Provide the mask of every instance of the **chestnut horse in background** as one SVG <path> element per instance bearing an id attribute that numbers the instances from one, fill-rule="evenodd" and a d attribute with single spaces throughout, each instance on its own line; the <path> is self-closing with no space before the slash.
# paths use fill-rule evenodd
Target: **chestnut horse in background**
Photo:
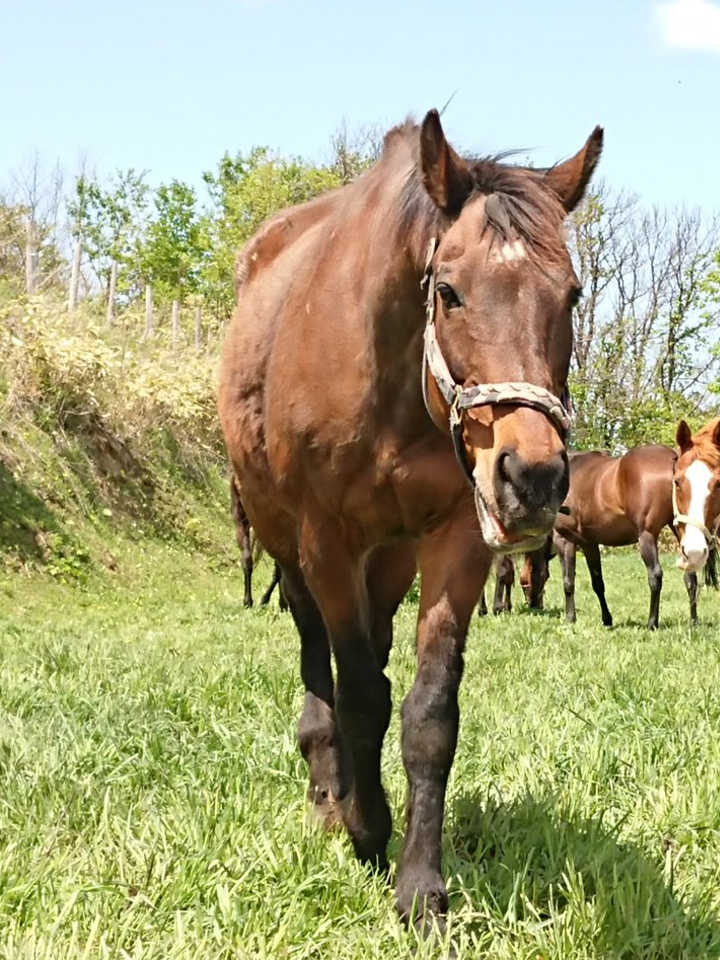
<path id="1" fill-rule="evenodd" d="M 552 538 L 548 537 L 546 543 L 537 550 L 526 553 L 523 567 L 520 574 L 520 584 L 530 609 L 543 609 L 543 598 L 544 588 L 549 577 L 549 561 L 555 554 Z M 511 554 L 498 556 L 496 567 L 496 582 L 493 606 L 493 614 L 508 613 L 512 611 L 512 591 L 515 581 L 515 561 Z M 487 615 L 488 611 L 484 593 L 482 593 L 478 611 L 481 616 Z"/>
<path id="2" fill-rule="evenodd" d="M 585 556 L 594 591 L 599 599 L 603 625 L 610 626 L 614 623 L 606 601 L 599 545 L 624 546 L 637 542 L 647 570 L 651 597 L 648 627 L 655 630 L 659 622 L 659 608 L 663 574 L 658 555 L 658 536 L 665 526 L 674 531 L 672 493 L 676 454 L 672 448 L 660 444 L 635 447 L 620 457 L 593 451 L 571 453 L 570 458 L 570 490 L 565 504 L 570 513 L 559 513 L 554 528 L 553 541 L 562 565 L 567 621 L 574 622 L 576 618 L 574 594 L 576 550 L 581 549 Z M 685 574 L 685 583 L 689 594 L 691 621 L 697 623 L 697 577 L 690 568 Z"/>
<path id="3" fill-rule="evenodd" d="M 422 579 L 417 641 L 417 678 L 402 707 L 402 755 L 409 783 L 407 835 L 396 882 L 400 915 L 422 923 L 445 912 L 448 900 L 441 870 L 441 844 L 446 784 L 454 756 L 459 724 L 458 698 L 466 633 L 495 551 L 532 549 L 545 540 L 567 491 L 566 414 L 559 397 L 566 384 L 572 340 L 571 310 L 580 293 L 563 231 L 565 215 L 579 203 L 601 152 L 602 132 L 598 127 L 576 156 L 543 172 L 489 160 L 465 160 L 447 143 L 437 111 L 430 111 L 419 126 L 408 122 L 388 132 L 378 162 L 349 185 L 272 218 L 246 246 L 237 263 L 238 304 L 225 339 L 218 403 L 226 444 L 250 522 L 262 545 L 282 567 L 283 585 L 301 640 L 300 672 L 306 690 L 298 737 L 310 771 L 309 799 L 330 822 L 341 813 L 359 858 L 383 869 L 393 821 L 380 777 L 381 748 L 391 713 L 390 683 L 385 674 L 392 640 L 393 616 L 420 567 Z"/>
<path id="4" fill-rule="evenodd" d="M 243 605 L 247 608 L 253 607 L 252 582 L 255 559 L 252 538 L 252 532 L 249 520 L 243 506 L 238 484 L 234 476 L 230 479 L 231 513 L 235 525 L 236 537 L 241 554 L 241 564 L 243 572 L 244 590 Z M 263 607 L 268 604 L 276 587 L 279 591 L 280 601 L 279 605 L 281 610 L 287 610 L 287 605 L 282 591 L 281 572 L 279 565 L 275 561 L 272 579 L 260 602 Z"/>
<path id="5" fill-rule="evenodd" d="M 717 588 L 718 584 L 716 564 L 718 539 L 718 528 L 720 524 L 720 419 L 714 419 L 702 428 L 693 436 L 687 423 L 682 419 L 677 427 L 676 440 L 679 450 L 679 456 L 675 465 L 673 483 L 673 505 L 675 526 L 681 549 L 678 565 L 687 572 L 695 573 L 704 568 L 707 582 Z"/>

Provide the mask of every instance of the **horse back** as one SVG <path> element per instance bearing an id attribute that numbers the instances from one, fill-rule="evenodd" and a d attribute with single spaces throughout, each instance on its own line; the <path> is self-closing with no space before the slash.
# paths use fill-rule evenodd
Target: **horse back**
<path id="1" fill-rule="evenodd" d="M 634 447 L 619 460 L 618 481 L 623 505 L 628 516 L 632 517 L 640 529 L 647 529 L 657 535 L 663 527 L 672 522 L 672 491 L 673 469 L 676 457 L 674 450 L 667 446 L 656 444 Z"/>
<path id="2" fill-rule="evenodd" d="M 570 491 L 567 502 L 571 512 L 568 517 L 559 516 L 556 528 L 562 535 L 580 544 L 584 541 L 611 546 L 626 545 L 635 542 L 643 529 L 651 530 L 655 536 L 672 520 L 671 490 L 674 453 L 671 448 L 660 445 L 647 445 L 634 448 L 620 458 L 594 451 L 575 453 L 570 460 Z"/>

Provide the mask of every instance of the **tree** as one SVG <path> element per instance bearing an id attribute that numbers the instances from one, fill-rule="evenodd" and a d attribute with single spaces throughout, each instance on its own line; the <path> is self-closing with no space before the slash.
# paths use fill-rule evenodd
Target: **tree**
<path id="1" fill-rule="evenodd" d="M 145 174 L 130 170 L 118 171 L 105 188 L 97 179 L 80 174 L 75 183 L 75 195 L 68 203 L 72 237 L 81 241 L 95 273 L 106 291 L 109 287 L 113 263 L 117 263 L 121 269 L 119 285 L 121 291 L 131 298 L 139 293 L 142 281 L 138 274 L 138 253 L 144 232 L 149 188 L 145 180 Z"/>
<path id="2" fill-rule="evenodd" d="M 575 441 L 578 446 L 619 449 L 650 440 L 670 440 L 678 417 L 705 409 L 714 360 L 712 350 L 715 313 L 707 308 L 706 280 L 720 235 L 716 218 L 703 218 L 698 211 L 643 209 L 636 198 L 601 187 L 571 219 L 571 237 L 578 273 L 586 295 L 575 313 L 572 385 L 576 417 Z"/>
<path id="3" fill-rule="evenodd" d="M 187 295 L 198 288 L 202 266 L 206 253 L 204 242 L 205 236 L 202 230 L 196 204 L 195 191 L 189 186 L 174 179 L 170 184 L 160 186 L 154 195 L 155 215 L 147 229 L 147 234 L 140 253 L 140 261 L 145 278 L 158 290 L 159 299 L 174 300 L 182 303 Z"/>
<path id="4" fill-rule="evenodd" d="M 62 251 L 62 226 L 60 214 L 62 204 L 64 173 L 58 162 L 50 166 L 36 151 L 23 165 L 12 171 L 10 188 L 0 200 L 0 269 L 19 286 L 22 277 L 27 277 L 28 284 L 32 283 L 35 292 L 63 283 L 68 270 L 67 263 Z M 17 258 L 22 258 L 21 266 Z"/>

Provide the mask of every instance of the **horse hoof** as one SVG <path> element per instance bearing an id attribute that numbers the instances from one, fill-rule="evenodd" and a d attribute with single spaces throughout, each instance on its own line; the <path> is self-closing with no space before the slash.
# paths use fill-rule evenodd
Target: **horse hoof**
<path id="1" fill-rule="evenodd" d="M 420 880 L 414 872 L 406 878 L 401 874 L 397 887 L 397 909 L 403 921 L 408 925 L 412 925 L 419 934 L 426 938 L 434 929 L 443 935 L 445 929 L 445 916 L 448 908 L 448 899 L 446 887 L 440 875 L 432 876 Z"/>
<path id="2" fill-rule="evenodd" d="M 602 620 L 604 626 L 608 627 L 612 627 L 613 625 L 613 621 L 612 617 L 607 617 Z"/>
<path id="3" fill-rule="evenodd" d="M 312 818 L 323 826 L 328 831 L 343 825 L 346 808 L 349 802 L 349 793 L 342 797 L 338 797 L 330 790 L 323 790 L 311 786 L 308 790 L 308 798 Z"/>

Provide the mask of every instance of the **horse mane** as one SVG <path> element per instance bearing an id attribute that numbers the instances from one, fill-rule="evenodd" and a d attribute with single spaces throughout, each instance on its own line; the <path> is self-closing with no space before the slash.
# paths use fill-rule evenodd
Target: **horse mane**
<path id="1" fill-rule="evenodd" d="M 557 262 L 566 256 L 566 247 L 561 228 L 565 218 L 565 212 L 556 194 L 544 181 L 544 172 L 503 162 L 510 154 L 503 153 L 485 157 L 463 157 L 470 173 L 471 192 L 465 204 L 480 196 L 485 197 L 484 214 L 480 227 L 481 237 L 488 233 L 492 242 L 509 243 L 519 239 L 535 258 Z M 413 163 L 402 187 L 400 229 L 407 230 L 419 223 L 426 236 L 436 236 L 449 221 L 447 214 L 440 210 L 428 195 L 421 180 L 419 146 L 419 126 L 410 120 L 389 130 L 385 137 L 381 160 L 391 157 L 402 150 L 411 152 Z"/>
<path id="2" fill-rule="evenodd" d="M 690 462 L 698 459 L 714 467 L 720 465 L 720 451 L 713 438 L 716 430 L 720 422 L 720 418 L 715 418 L 703 426 L 696 434 L 692 436 L 692 450 L 688 451 Z"/>

